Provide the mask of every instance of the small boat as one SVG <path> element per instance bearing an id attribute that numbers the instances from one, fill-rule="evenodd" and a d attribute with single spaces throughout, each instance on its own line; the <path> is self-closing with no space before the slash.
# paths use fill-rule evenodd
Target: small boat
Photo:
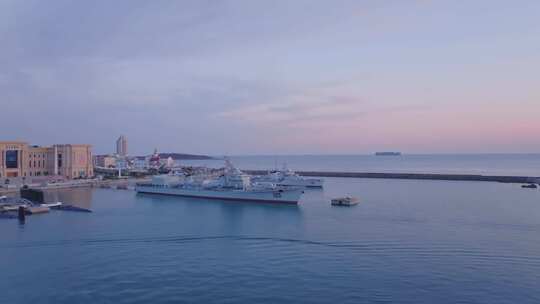
<path id="1" fill-rule="evenodd" d="M 359 203 L 359 201 L 357 198 L 349 196 L 347 196 L 345 197 L 335 198 L 331 200 L 331 205 L 338 206 L 351 206 L 355 205 Z"/>
<path id="2" fill-rule="evenodd" d="M 63 203 L 61 202 L 56 202 L 54 203 L 44 203 L 39 205 L 43 207 L 53 208 L 63 205 Z"/>
<path id="3" fill-rule="evenodd" d="M 539 187 L 535 184 L 529 184 L 527 185 L 522 185 L 522 188 L 535 189 L 536 189 Z"/>
<path id="4" fill-rule="evenodd" d="M 26 208 L 30 206 L 26 205 L 22 204 L 24 205 L 11 205 L 3 206 L 3 211 L 17 211 L 19 208 L 20 207 Z"/>
<path id="5" fill-rule="evenodd" d="M 7 196 L 0 196 L 0 200 L 8 199 L 7 198 Z"/>

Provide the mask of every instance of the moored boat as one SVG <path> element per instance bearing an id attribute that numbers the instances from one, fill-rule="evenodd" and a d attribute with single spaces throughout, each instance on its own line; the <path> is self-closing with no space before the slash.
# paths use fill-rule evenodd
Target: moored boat
<path id="1" fill-rule="evenodd" d="M 44 203 L 39 205 L 43 207 L 53 208 L 58 207 L 63 205 L 63 203 L 61 202 L 56 202 L 52 203 Z"/>

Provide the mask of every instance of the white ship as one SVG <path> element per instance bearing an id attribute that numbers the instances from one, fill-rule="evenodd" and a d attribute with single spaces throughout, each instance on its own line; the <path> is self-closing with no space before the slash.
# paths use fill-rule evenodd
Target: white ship
<path id="1" fill-rule="evenodd" d="M 223 174 L 217 177 L 201 176 L 193 176 L 187 177 L 167 175 L 154 176 L 151 183 L 136 184 L 136 192 L 141 193 L 158 194 L 199 198 L 226 200 L 276 203 L 297 204 L 303 193 L 302 189 L 298 188 L 279 186 L 273 183 L 261 182 L 252 182 L 249 175 L 245 174 L 232 166 L 228 160 Z"/>
<path id="2" fill-rule="evenodd" d="M 282 186 L 303 187 L 307 187 L 322 188 L 324 180 L 316 178 L 307 178 L 299 175 L 293 171 L 285 167 L 281 170 L 278 170 L 270 172 L 267 175 L 257 176 L 253 178 L 254 181 L 275 183 L 277 185 Z"/>

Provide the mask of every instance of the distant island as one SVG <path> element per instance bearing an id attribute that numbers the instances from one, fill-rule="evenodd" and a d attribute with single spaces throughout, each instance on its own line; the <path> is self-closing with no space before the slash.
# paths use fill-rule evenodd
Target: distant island
<path id="1" fill-rule="evenodd" d="M 376 152 L 375 155 L 378 156 L 400 156 L 402 155 L 401 152 Z"/>
<path id="2" fill-rule="evenodd" d="M 208 160 L 213 159 L 215 158 L 205 155 L 186 154 L 182 153 L 159 153 L 159 157 L 162 159 L 166 159 L 170 157 L 174 160 Z"/>

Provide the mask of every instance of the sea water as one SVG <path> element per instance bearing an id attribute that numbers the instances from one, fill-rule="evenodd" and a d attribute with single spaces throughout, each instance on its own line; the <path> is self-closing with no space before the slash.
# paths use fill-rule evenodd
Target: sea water
<path id="1" fill-rule="evenodd" d="M 405 154 L 400 156 L 350 155 L 305 155 L 231 156 L 230 158 L 236 166 L 242 169 L 262 170 L 281 169 L 284 165 L 293 170 L 314 171 L 395 173 L 425 173 L 503 175 L 518 176 L 540 176 L 540 154 L 441 154 L 411 155 Z M 200 166 L 223 167 L 223 159 L 214 159 L 212 160 L 181 160 L 178 164 Z"/>
<path id="2" fill-rule="evenodd" d="M 48 193 L 49 198 L 80 204 L 92 209 L 94 213 L 82 213 L 55 211 L 48 214 L 28 216 L 24 225 L 16 220 L 0 220 L 0 303 L 487 303 L 540 303 L 540 190 L 521 189 L 518 185 L 498 183 L 327 178 L 324 190 L 307 190 L 298 206 L 232 202 L 137 194 L 132 191 L 104 189 L 74 189 Z M 332 207 L 328 199 L 345 194 L 357 196 L 361 202 L 355 207 Z"/>

